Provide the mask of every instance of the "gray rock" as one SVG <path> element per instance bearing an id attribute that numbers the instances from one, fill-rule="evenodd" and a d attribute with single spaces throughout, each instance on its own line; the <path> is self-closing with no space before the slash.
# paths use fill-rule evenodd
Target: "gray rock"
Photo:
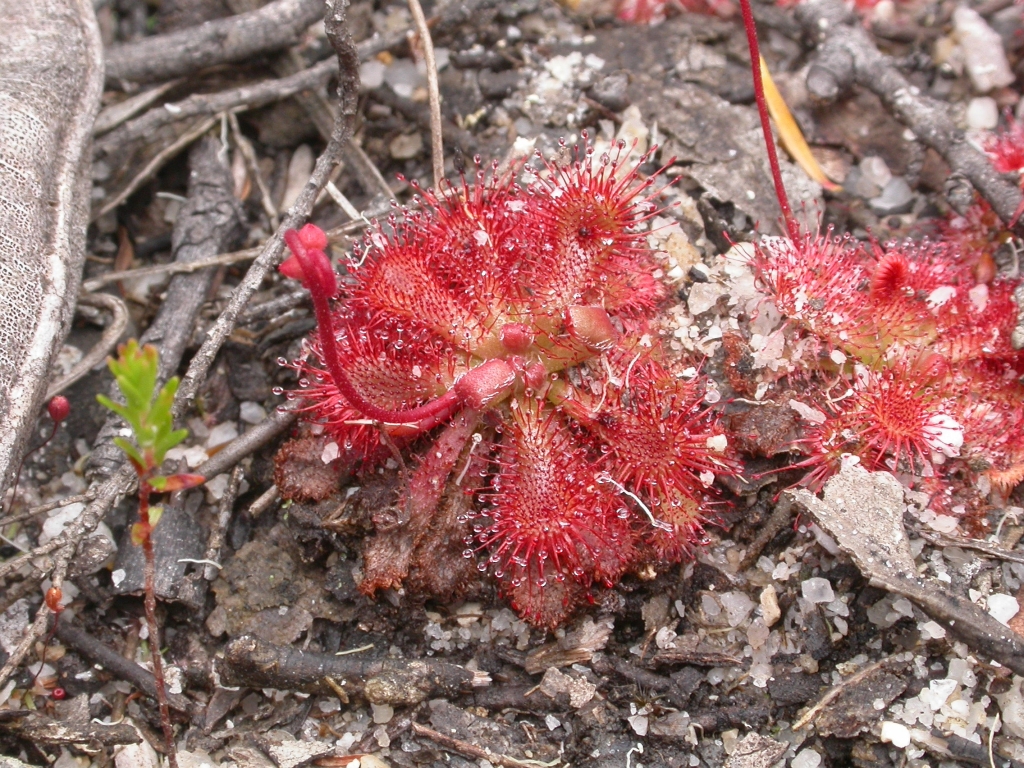
<path id="1" fill-rule="evenodd" d="M 627 73 L 616 73 L 600 79 L 591 89 L 590 95 L 593 99 L 611 111 L 617 113 L 622 111 L 631 104 L 631 100 L 627 92 L 629 81 Z"/>
<path id="2" fill-rule="evenodd" d="M 885 186 L 879 196 L 870 199 L 869 204 L 873 212 L 881 216 L 895 214 L 904 213 L 910 210 L 913 204 L 915 196 L 913 191 L 903 177 L 893 177 Z"/>

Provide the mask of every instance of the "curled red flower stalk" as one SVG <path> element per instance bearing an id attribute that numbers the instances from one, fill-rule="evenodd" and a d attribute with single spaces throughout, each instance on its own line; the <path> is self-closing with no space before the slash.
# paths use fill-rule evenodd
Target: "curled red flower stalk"
<path id="1" fill-rule="evenodd" d="M 468 556 L 480 558 L 520 613 L 545 627 L 560 624 L 596 583 L 612 584 L 629 570 L 681 557 L 698 535 L 716 474 L 737 472 L 715 414 L 702 404 L 702 383 L 679 378 L 647 326 L 667 292 L 652 276 L 656 268 L 646 241 L 645 223 L 656 213 L 654 179 L 623 165 L 624 143 L 608 156 L 596 157 L 588 146 L 567 164 L 487 174 L 444 193 L 422 192 L 418 206 L 396 212 L 385 228 L 373 226 L 354 255 L 357 266 L 340 286 L 329 270 L 322 234 L 309 226 L 286 237 L 293 256 L 281 270 L 304 281 L 313 294 L 319 329 L 295 363 L 307 417 L 321 424 L 345 455 L 372 467 L 396 445 L 382 446 L 378 426 L 401 444 L 448 423 L 416 465 L 393 520 L 368 544 L 361 587 L 368 595 L 383 587 L 440 582 L 423 573 L 437 552 L 415 554 L 432 540 L 446 497 L 468 486 L 476 492 L 477 505 L 461 517 Z"/>

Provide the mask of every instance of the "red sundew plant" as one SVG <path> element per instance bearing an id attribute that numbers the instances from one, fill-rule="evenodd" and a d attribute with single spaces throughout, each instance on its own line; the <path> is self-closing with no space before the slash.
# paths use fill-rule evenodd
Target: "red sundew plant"
<path id="1" fill-rule="evenodd" d="M 1019 173 L 1024 170 L 1024 123 L 1016 120 L 1011 115 L 1007 115 L 1007 125 L 1005 129 L 997 133 L 989 134 L 983 142 L 982 146 L 996 170 L 1001 173 Z"/>
<path id="2" fill-rule="evenodd" d="M 1001 132 L 988 135 L 983 142 L 983 147 L 993 166 L 999 173 L 1013 173 L 1018 175 L 1018 182 L 1024 190 L 1024 124 L 1017 120 L 1011 115 L 1007 114 L 1007 127 Z M 1024 211 L 1024 202 L 1022 202 L 1010 221 L 1009 226 L 1014 224 Z"/>
<path id="3" fill-rule="evenodd" d="M 462 518 L 467 558 L 479 558 L 523 617 L 546 627 L 561 623 L 595 583 L 613 584 L 625 573 L 658 561 L 678 561 L 701 535 L 716 475 L 738 471 L 716 414 L 704 405 L 704 384 L 689 362 L 668 360 L 649 325 L 667 291 L 651 274 L 657 269 L 646 242 L 645 223 L 655 213 L 653 180 L 623 165 L 621 142 L 616 155 L 597 158 L 590 147 L 563 166 L 545 161 L 540 172 L 524 167 L 522 186 L 513 173 L 484 175 L 440 195 L 426 190 L 419 204 L 371 230 L 355 253 L 356 266 L 339 286 L 324 251 L 327 238 L 313 225 L 285 234 L 292 255 L 280 270 L 302 281 L 312 293 L 319 329 L 293 365 L 299 373 L 306 418 L 323 426 L 348 460 L 372 467 L 400 446 L 422 437 L 430 442 L 397 504 L 399 527 L 411 532 L 428 530 L 447 494 L 472 492 L 478 503 Z M 407 583 L 415 542 L 385 557 L 370 542 L 360 588 L 367 594 Z"/>
<path id="4" fill-rule="evenodd" d="M 866 246 L 847 238 L 803 233 L 790 212 L 770 133 L 758 67 L 751 68 L 773 177 L 789 236 L 763 240 L 750 263 L 761 287 L 790 324 L 792 365 L 802 382 L 799 391 L 779 393 L 798 395 L 789 401 L 809 425 L 794 446 L 808 456 L 790 467 L 809 470 L 802 482 L 816 489 L 837 470 L 842 453 L 852 453 L 873 469 L 885 468 L 926 481 L 942 501 L 955 498 L 980 476 L 1005 494 L 1024 478 L 1024 423 L 1019 406 L 1024 389 L 1024 352 L 1012 349 L 1011 339 L 1018 311 L 1012 296 L 1019 280 L 997 279 L 992 251 L 1001 229 L 982 204 L 945 228 L 958 234 L 939 243 L 909 242 Z M 1024 134 L 1012 121 L 1010 130 L 985 147 L 999 166 L 1021 168 L 1016 154 Z M 740 0 L 754 62 L 758 47 L 749 0 Z"/>
<path id="5" fill-rule="evenodd" d="M 792 467 L 808 470 L 802 482 L 815 489 L 838 470 L 843 453 L 857 455 L 868 469 L 885 469 L 911 476 L 947 478 L 948 483 L 984 475 L 1001 491 L 1008 492 L 1024 475 L 1024 433 L 1018 404 L 1023 393 L 1024 354 L 1010 345 L 1017 312 L 1012 294 L 1017 282 L 983 275 L 949 243 L 907 242 L 867 246 L 845 239 L 809 236 L 800 241 L 765 239 L 751 262 L 763 288 L 794 327 L 792 339 L 811 338 L 828 354 L 801 357 L 795 364 L 811 378 L 816 395 L 797 394 L 808 423 L 796 447 L 807 456 Z"/>
<path id="6" fill-rule="evenodd" d="M 995 277 L 997 269 L 994 257 L 998 248 L 1012 237 L 1011 233 L 984 199 L 977 195 L 975 202 L 961 215 L 952 213 L 945 219 L 937 220 L 937 231 L 942 242 L 960 254 L 965 261 L 972 265 L 974 276 L 978 282 L 989 283 Z"/>
<path id="7" fill-rule="evenodd" d="M 703 15 L 712 15 L 724 18 L 730 18 L 736 15 L 737 7 L 731 0 L 619 0 L 616 10 L 616 18 L 625 22 L 639 24 L 657 24 L 663 21 L 670 10 L 680 11 Z"/>

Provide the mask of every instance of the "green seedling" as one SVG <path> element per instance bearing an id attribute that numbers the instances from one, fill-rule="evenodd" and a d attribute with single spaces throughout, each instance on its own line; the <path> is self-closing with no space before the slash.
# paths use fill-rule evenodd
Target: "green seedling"
<path id="1" fill-rule="evenodd" d="M 155 561 L 152 533 L 163 511 L 162 507 L 149 505 L 152 493 L 166 493 L 183 490 L 202 484 L 205 478 L 200 475 L 180 473 L 169 475 L 158 474 L 168 451 L 182 442 L 188 435 L 188 429 L 174 429 L 171 409 L 179 382 L 177 377 L 172 378 L 158 390 L 159 355 L 157 349 L 150 345 L 140 347 L 136 339 L 118 347 L 118 357 L 108 359 L 108 365 L 124 398 L 123 405 L 101 395 L 96 396 L 100 403 L 123 418 L 133 431 L 132 439 L 117 436 L 113 441 L 124 452 L 139 477 L 139 520 L 132 526 L 131 537 L 134 544 L 142 547 L 145 555 L 145 607 L 161 720 L 171 768 L 177 765 L 163 673 L 156 613 L 155 582 Z"/>

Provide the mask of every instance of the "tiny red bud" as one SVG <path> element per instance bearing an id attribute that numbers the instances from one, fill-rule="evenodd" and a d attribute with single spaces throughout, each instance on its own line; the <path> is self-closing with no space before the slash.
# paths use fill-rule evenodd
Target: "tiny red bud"
<path id="1" fill-rule="evenodd" d="M 67 398 L 61 395 L 57 395 L 50 400 L 47 406 L 48 413 L 50 417 L 54 422 L 59 424 L 69 416 L 71 409 L 70 403 Z"/>
<path id="2" fill-rule="evenodd" d="M 52 587 L 47 590 L 45 597 L 45 603 L 52 612 L 57 613 L 62 610 L 61 602 L 63 597 L 61 588 Z"/>
<path id="3" fill-rule="evenodd" d="M 65 700 L 67 696 L 67 691 L 63 688 L 59 687 L 55 688 L 51 691 L 51 697 L 55 700 L 60 701 Z"/>

